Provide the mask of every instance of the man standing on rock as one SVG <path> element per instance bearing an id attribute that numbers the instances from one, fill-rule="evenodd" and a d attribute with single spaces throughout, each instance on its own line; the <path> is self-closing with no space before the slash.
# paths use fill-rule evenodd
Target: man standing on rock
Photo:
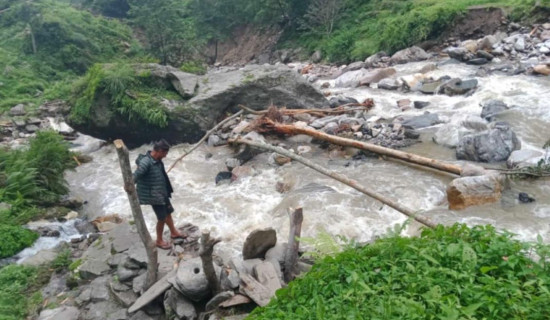
<path id="1" fill-rule="evenodd" d="M 137 168 L 133 175 L 134 180 L 137 185 L 137 193 L 141 205 L 151 205 L 157 217 L 156 233 L 157 237 L 156 242 L 157 247 L 164 249 L 171 249 L 171 244 L 163 240 L 163 236 L 164 224 L 168 225 L 172 239 L 182 238 L 183 240 L 186 236 L 179 233 L 175 226 L 171 215 L 174 210 L 169 199 L 173 191 L 171 184 L 164 167 L 162 160 L 167 156 L 170 146 L 164 139 L 154 143 L 153 151 L 149 151 L 145 154 L 140 154 L 136 160 Z"/>

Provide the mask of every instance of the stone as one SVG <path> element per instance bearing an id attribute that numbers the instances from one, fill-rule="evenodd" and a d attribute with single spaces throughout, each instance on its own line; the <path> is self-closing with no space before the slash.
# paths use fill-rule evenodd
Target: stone
<path id="1" fill-rule="evenodd" d="M 277 154 L 275 153 L 273 156 L 275 163 L 280 166 L 284 165 L 291 162 L 291 158 Z"/>
<path id="2" fill-rule="evenodd" d="M 444 81 L 437 80 L 435 81 L 431 81 L 423 82 L 419 90 L 421 92 L 425 94 L 433 94 L 437 92 L 437 90 L 439 87 L 443 82 Z"/>
<path id="3" fill-rule="evenodd" d="M 547 75 L 546 76 L 550 75 L 550 64 L 540 64 L 542 65 L 537 65 L 533 67 L 533 71 L 536 73 L 543 75 Z"/>
<path id="4" fill-rule="evenodd" d="M 116 273 L 120 282 L 121 280 L 122 282 L 130 280 L 137 276 L 139 274 L 139 270 L 137 269 L 129 269 L 125 267 L 121 264 L 120 263 L 117 267 L 117 271 Z"/>
<path id="5" fill-rule="evenodd" d="M 230 171 L 237 167 L 241 164 L 241 161 L 239 159 L 233 158 L 229 158 L 225 160 L 225 164 L 228 170 L 229 171 Z"/>
<path id="6" fill-rule="evenodd" d="M 260 306 L 266 306 L 270 301 L 273 296 L 273 294 L 271 290 L 267 288 L 252 277 L 246 274 L 241 274 L 240 276 L 242 281 L 241 290 L 255 302 Z"/>
<path id="7" fill-rule="evenodd" d="M 423 84 L 422 81 L 427 77 L 423 74 L 415 74 L 411 75 L 407 75 L 400 78 L 400 80 L 402 83 L 404 88 L 410 91 L 419 91 Z"/>
<path id="8" fill-rule="evenodd" d="M 111 244 L 106 236 L 102 236 L 102 237 L 95 241 L 84 253 L 82 257 L 82 263 L 79 268 L 79 274 L 82 279 L 92 279 L 102 275 L 110 271 L 110 267 L 107 262 L 111 254 Z"/>
<path id="9" fill-rule="evenodd" d="M 80 124 L 68 117 L 68 124 L 78 131 L 97 138 L 105 140 L 115 137 L 122 138 L 128 147 L 133 148 L 163 137 L 173 144 L 184 142 L 195 143 L 209 130 L 214 126 L 230 107 L 243 103 L 255 110 L 265 109 L 271 104 L 285 106 L 290 109 L 302 109 L 324 107 L 328 106 L 328 102 L 322 93 L 294 70 L 284 65 L 248 65 L 243 68 L 213 72 L 198 77 L 198 87 L 195 91 L 193 97 L 185 101 L 172 101 L 166 108 L 168 123 L 162 128 L 150 128 L 142 131 L 143 123 L 139 121 L 129 121 L 128 117 L 117 112 L 113 108 L 109 97 L 99 89 L 96 93 L 90 112 L 90 119 Z M 150 72 L 153 85 L 164 88 L 169 87 L 175 88 L 171 76 L 181 71 L 173 67 L 156 64 L 135 64 L 136 73 Z"/>
<path id="10" fill-rule="evenodd" d="M 478 50 L 492 50 L 494 45 L 498 43 L 498 40 L 496 36 L 492 35 L 486 35 L 486 36 L 479 40 L 477 47 Z"/>
<path id="11" fill-rule="evenodd" d="M 387 55 L 385 52 L 381 51 L 372 55 L 365 59 L 365 64 L 367 68 L 379 67 L 379 65 L 381 62 L 383 57 L 387 57 Z"/>
<path id="12" fill-rule="evenodd" d="M 509 169 L 525 167 L 526 166 L 535 166 L 543 158 L 544 154 L 538 150 L 524 149 L 516 150 L 511 153 L 507 160 L 506 164 Z"/>
<path id="13" fill-rule="evenodd" d="M 521 149 L 521 144 L 519 140 L 508 124 L 504 122 L 497 122 L 488 130 L 480 133 L 464 135 L 459 142 L 456 149 L 456 155 L 458 160 L 465 160 L 485 162 L 497 162 L 507 160 L 512 151 Z"/>
<path id="14" fill-rule="evenodd" d="M 519 199 L 520 203 L 530 203 L 535 201 L 535 198 L 529 196 L 529 194 L 522 192 L 520 192 L 518 196 L 518 201 Z"/>
<path id="15" fill-rule="evenodd" d="M 176 270 L 173 270 L 162 278 L 156 282 L 146 291 L 139 297 L 133 305 L 128 308 L 128 313 L 132 313 L 144 307 L 161 295 L 165 292 L 172 287 L 172 283 L 176 274 Z M 136 286 L 139 286 L 141 284 L 136 284 L 136 280 L 140 277 L 136 277 L 134 280 L 134 285 L 133 289 L 136 294 Z M 143 280 L 143 284 L 145 281 L 145 277 L 144 277 L 138 281 Z M 143 288 L 143 285 L 140 286 Z M 142 289 L 138 290 L 141 291 Z"/>
<path id="16" fill-rule="evenodd" d="M 223 140 L 217 135 L 213 134 L 208 137 L 207 145 L 213 147 L 218 146 L 224 143 Z"/>
<path id="17" fill-rule="evenodd" d="M 208 301 L 205 307 L 205 311 L 210 311 L 216 309 L 220 304 L 229 299 L 235 296 L 234 292 L 232 291 L 226 291 L 219 293 L 212 298 L 212 299 Z"/>
<path id="18" fill-rule="evenodd" d="M 17 104 L 17 105 L 11 108 L 9 112 L 10 116 L 22 116 L 26 114 L 25 108 L 23 104 Z"/>
<path id="19" fill-rule="evenodd" d="M 377 87 L 378 89 L 391 90 L 396 90 L 399 88 L 399 84 L 395 79 L 391 79 L 385 78 L 387 79 L 382 79 L 379 83 L 378 81 Z"/>
<path id="20" fill-rule="evenodd" d="M 150 316 L 146 313 L 145 312 L 140 310 L 140 311 L 137 312 L 130 316 L 129 320 L 158 320 Z"/>
<path id="21" fill-rule="evenodd" d="M 233 290 L 238 288 L 240 283 L 240 279 L 237 271 L 233 269 L 228 267 L 224 267 L 221 271 L 220 279 L 220 283 L 223 290 Z"/>
<path id="22" fill-rule="evenodd" d="M 210 294 L 210 289 L 202 265 L 202 260 L 198 257 L 189 260 L 181 261 L 177 270 L 175 279 L 170 280 L 176 289 L 189 299 L 195 301 L 199 301 Z M 219 274 L 221 270 L 217 265 L 215 265 L 216 273 Z"/>
<path id="23" fill-rule="evenodd" d="M 184 99 L 188 99 L 194 96 L 196 91 L 198 88 L 201 77 L 196 75 L 176 70 L 171 69 L 166 76 L 168 80 L 172 83 L 173 87 Z"/>
<path id="24" fill-rule="evenodd" d="M 276 244 L 277 240 L 276 231 L 272 228 L 268 228 L 266 229 L 256 230 L 250 233 L 247 237 L 244 243 L 243 248 L 242 254 L 244 259 L 264 258 L 266 252 Z"/>
<path id="25" fill-rule="evenodd" d="M 33 256 L 27 258 L 20 263 L 23 265 L 30 266 L 34 266 L 38 267 L 39 266 L 46 265 L 54 261 L 57 257 L 59 253 L 55 248 L 53 249 L 47 249 L 39 251 L 38 253 Z"/>
<path id="26" fill-rule="evenodd" d="M 477 57 L 486 59 L 488 61 L 492 61 L 494 58 L 494 56 L 486 51 L 482 50 L 478 50 L 476 53 L 476 55 Z M 472 63 L 470 64 L 474 64 L 476 63 Z"/>
<path id="27" fill-rule="evenodd" d="M 364 62 L 360 61 L 355 61 L 357 62 L 354 62 L 345 67 L 342 71 L 343 72 L 353 71 L 365 68 L 366 64 Z"/>
<path id="28" fill-rule="evenodd" d="M 91 303 L 81 310 L 81 318 L 78 320 L 125 320 L 128 318 L 127 313 L 125 307 L 124 309 L 114 302 L 110 301 L 103 301 L 96 303 Z"/>
<path id="29" fill-rule="evenodd" d="M 113 250 L 117 253 L 120 253 L 128 250 L 137 242 L 141 242 L 141 239 L 138 234 L 135 226 L 131 226 L 130 224 L 126 223 L 118 224 L 114 229 L 110 231 L 108 236 L 111 241 Z"/>
<path id="30" fill-rule="evenodd" d="M 467 61 L 466 63 L 472 65 L 483 65 L 489 63 L 489 60 L 485 58 L 481 57 L 483 58 L 474 58 Z"/>
<path id="31" fill-rule="evenodd" d="M 12 121 L 15 126 L 19 128 L 23 128 L 26 124 L 26 122 L 24 120 L 20 119 L 13 119 Z"/>
<path id="32" fill-rule="evenodd" d="M 246 177 L 252 176 L 254 173 L 254 171 L 252 167 L 248 166 L 244 165 L 246 166 L 239 166 L 233 169 L 232 172 L 231 181 L 234 182 Z"/>
<path id="33" fill-rule="evenodd" d="M 274 296 L 276 291 L 281 288 L 281 284 L 279 274 L 276 270 L 272 263 L 265 261 L 256 265 L 253 270 L 253 274 L 256 279 Z"/>
<path id="34" fill-rule="evenodd" d="M 355 87 L 359 86 L 360 80 L 361 79 L 373 72 L 365 69 L 360 69 L 358 70 L 350 71 L 346 72 L 339 76 L 335 79 L 334 86 L 337 88 L 344 88 Z"/>
<path id="35" fill-rule="evenodd" d="M 230 183 L 231 181 L 232 174 L 231 171 L 221 171 L 223 172 L 218 172 L 218 173 L 215 178 L 215 184 L 217 185 L 221 184 L 225 182 Z"/>
<path id="36" fill-rule="evenodd" d="M 478 45 L 476 41 L 472 40 L 466 40 L 461 43 L 461 47 L 463 47 L 467 49 L 469 51 L 473 53 L 476 52 L 477 48 Z"/>
<path id="37" fill-rule="evenodd" d="M 394 64 L 402 64 L 410 62 L 426 60 L 430 58 L 430 55 L 425 52 L 424 50 L 416 46 L 415 46 L 396 52 L 391 58 L 391 62 Z"/>
<path id="38" fill-rule="evenodd" d="M 393 68 L 384 68 L 382 69 L 377 69 L 370 72 L 366 74 L 362 77 L 359 80 L 359 86 L 370 86 L 371 84 L 375 84 L 382 80 L 391 76 L 395 74 L 396 70 Z"/>
<path id="39" fill-rule="evenodd" d="M 409 99 L 402 99 L 397 101 L 397 105 L 400 109 L 405 110 L 410 108 L 411 106 L 411 100 Z"/>
<path id="40" fill-rule="evenodd" d="M 164 302 L 165 309 L 167 314 L 167 318 L 170 319 L 171 315 L 175 315 L 177 319 L 184 319 L 193 320 L 197 319 L 197 312 L 193 303 L 184 296 L 179 292 L 173 288 L 171 288 L 165 293 Z"/>
<path id="41" fill-rule="evenodd" d="M 454 78 L 442 84 L 440 88 L 438 93 L 442 93 L 451 96 L 464 94 L 468 93 L 476 88 L 477 88 L 478 82 L 476 79 L 464 80 L 458 78 Z"/>
<path id="42" fill-rule="evenodd" d="M 226 308 L 249 303 L 253 301 L 252 300 L 246 296 L 239 294 L 235 294 L 233 297 L 228 299 L 221 303 L 220 304 L 219 306 L 222 307 Z"/>
<path id="43" fill-rule="evenodd" d="M 418 129 L 431 126 L 438 124 L 442 122 L 437 114 L 430 113 L 426 112 L 425 114 L 418 116 L 413 117 L 406 120 L 402 123 L 403 127 L 414 129 Z"/>
<path id="44" fill-rule="evenodd" d="M 270 261 L 276 261 L 280 264 L 283 265 L 285 260 L 286 253 L 288 249 L 288 243 L 284 242 L 285 243 L 278 243 L 273 247 L 268 250 L 265 255 L 265 260 Z"/>
<path id="45" fill-rule="evenodd" d="M 316 63 L 320 62 L 322 58 L 322 54 L 320 50 L 316 50 L 312 55 L 311 58 L 312 62 Z"/>
<path id="46" fill-rule="evenodd" d="M 136 294 L 140 294 L 144 288 L 147 275 L 148 274 L 144 273 L 132 279 L 132 289 Z"/>
<path id="47" fill-rule="evenodd" d="M 422 109 L 428 106 L 429 104 L 430 106 L 430 102 L 424 101 L 415 101 L 413 102 L 414 108 L 418 109 Z"/>
<path id="48" fill-rule="evenodd" d="M 350 97 L 345 97 L 340 96 L 336 97 L 332 97 L 329 101 L 331 108 L 334 108 L 343 105 L 353 103 L 357 103 L 359 102 L 355 99 Z"/>
<path id="49" fill-rule="evenodd" d="M 90 283 L 90 299 L 92 302 L 96 302 L 108 300 L 110 296 L 109 293 L 108 284 L 108 280 L 107 276 L 103 276 L 95 279 Z"/>
<path id="50" fill-rule="evenodd" d="M 124 290 L 126 291 L 117 290 L 113 287 L 113 283 L 112 282 L 110 288 L 111 294 L 120 305 L 126 308 L 130 307 L 133 303 L 134 304 L 138 297 L 137 296 L 132 290 Z M 129 286 L 128 289 L 130 289 Z"/>
<path id="51" fill-rule="evenodd" d="M 464 62 L 470 60 L 473 56 L 473 55 L 467 48 L 461 47 L 451 47 L 444 50 L 444 52 L 448 54 L 450 58 L 460 61 Z"/>
<path id="52" fill-rule="evenodd" d="M 30 132 L 28 133 L 33 133 L 39 130 L 39 127 L 33 124 L 30 124 L 25 126 L 25 131 Z"/>
<path id="53" fill-rule="evenodd" d="M 41 311 L 38 320 L 77 320 L 80 314 L 79 310 L 75 307 L 69 306 L 63 306 L 58 308 L 52 309 L 46 309 Z"/>
<path id="54" fill-rule="evenodd" d="M 482 107 L 481 118 L 485 119 L 489 121 L 492 121 L 496 115 L 500 113 L 509 109 L 509 108 L 504 102 L 500 100 L 496 100 L 492 99 L 487 101 L 482 104 Z"/>
<path id="55" fill-rule="evenodd" d="M 498 174 L 486 174 L 488 175 L 479 176 L 463 177 L 452 180 L 447 189 L 447 197 L 449 204 L 449 209 L 454 210 L 460 210 L 470 206 L 479 205 L 496 202 L 501 198 L 501 194 L 503 189 L 502 185 L 503 177 Z"/>

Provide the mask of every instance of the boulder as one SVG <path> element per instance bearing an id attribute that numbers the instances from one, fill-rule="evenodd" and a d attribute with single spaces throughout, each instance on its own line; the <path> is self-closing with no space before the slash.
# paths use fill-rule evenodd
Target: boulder
<path id="1" fill-rule="evenodd" d="M 369 86 L 372 84 L 378 83 L 378 82 L 395 74 L 396 70 L 393 68 L 384 68 L 382 69 L 377 69 L 372 71 L 360 78 L 359 83 L 360 86 Z"/>
<path id="2" fill-rule="evenodd" d="M 497 162 L 507 160 L 512 151 L 521 149 L 521 144 L 516 135 L 507 123 L 503 122 L 497 122 L 488 130 L 480 133 L 470 134 L 465 136 L 460 140 L 456 150 L 457 159 L 484 162 Z"/>
<path id="3" fill-rule="evenodd" d="M 434 114 L 426 112 L 425 114 L 418 116 L 413 117 L 404 121 L 403 121 L 402 125 L 407 128 L 416 129 L 432 126 L 438 124 L 442 122 L 439 118 L 438 114 Z"/>
<path id="4" fill-rule="evenodd" d="M 201 259 L 198 257 L 192 259 L 181 261 L 174 280 L 167 280 L 172 283 L 177 290 L 182 293 L 185 297 L 194 301 L 199 301 L 206 297 L 210 294 L 210 288 L 203 269 Z M 220 275 L 220 268 L 215 264 L 216 273 Z"/>
<path id="5" fill-rule="evenodd" d="M 533 71 L 538 74 L 545 75 L 547 76 L 550 75 L 550 64 L 540 64 L 542 65 L 537 65 L 533 67 Z"/>
<path id="6" fill-rule="evenodd" d="M 76 307 L 68 306 L 63 306 L 58 308 L 52 309 L 46 309 L 41 312 L 37 320 L 61 320 L 59 319 L 68 320 L 78 320 L 80 312 Z"/>
<path id="7" fill-rule="evenodd" d="M 78 269 L 81 279 L 92 279 L 106 273 L 111 269 L 107 261 L 111 255 L 111 244 L 109 241 L 107 236 L 103 236 L 94 242 L 84 253 L 82 257 L 82 263 Z"/>
<path id="8" fill-rule="evenodd" d="M 129 147 L 136 147 L 164 137 L 171 143 L 196 142 L 228 112 L 238 104 L 244 104 L 255 110 L 264 109 L 273 104 L 290 108 L 300 108 L 327 107 L 328 103 L 323 94 L 292 69 L 283 65 L 274 66 L 268 65 L 249 65 L 238 70 L 220 71 L 200 76 L 193 76 L 192 84 L 196 77 L 198 86 L 191 98 L 187 89 L 181 93 L 184 101 L 169 101 L 165 106 L 161 106 L 167 116 L 167 125 L 161 128 L 135 118 L 129 119 L 126 114 L 121 114 L 114 109 L 109 96 L 98 89 L 89 113 L 90 118 L 84 121 L 72 116 L 67 117 L 69 124 L 78 131 L 104 140 L 122 138 Z M 181 84 L 186 78 L 181 78 L 181 72 L 156 64 L 136 65 L 136 71 L 150 71 L 152 84 L 162 88 L 191 88 L 193 85 Z"/>
<path id="9" fill-rule="evenodd" d="M 264 258 L 266 252 L 276 244 L 277 238 L 275 230 L 271 228 L 266 228 L 268 229 L 256 230 L 249 234 L 245 241 L 242 254 L 244 259 Z"/>
<path id="10" fill-rule="evenodd" d="M 335 79 L 335 81 L 334 85 L 336 88 L 349 87 L 353 88 L 359 86 L 360 80 L 361 79 L 371 74 L 373 72 L 365 69 L 358 69 L 360 70 L 349 71 L 344 73 Z"/>
<path id="11" fill-rule="evenodd" d="M 399 88 L 399 84 L 395 79 L 391 79 L 385 78 L 387 79 L 383 79 L 377 84 L 378 89 L 391 90 L 396 90 Z"/>
<path id="12" fill-rule="evenodd" d="M 473 53 L 468 50 L 467 48 L 461 47 L 452 47 L 444 50 L 444 52 L 448 54 L 450 58 L 456 59 L 456 60 L 464 62 L 469 60 L 473 57 Z"/>
<path id="13" fill-rule="evenodd" d="M 320 50 L 318 50 L 314 52 L 311 57 L 312 62 L 317 63 L 321 61 L 322 59 L 322 54 Z"/>
<path id="14" fill-rule="evenodd" d="M 498 43 L 498 40 L 496 36 L 492 35 L 486 35 L 486 36 L 479 40 L 477 45 L 477 49 L 480 50 L 492 50 L 494 45 Z"/>
<path id="15" fill-rule="evenodd" d="M 508 168 L 512 169 L 515 168 L 519 168 L 527 166 L 536 166 L 539 161 L 544 157 L 543 153 L 537 150 L 525 149 L 520 150 L 516 150 L 512 152 L 508 158 L 506 163 Z"/>
<path id="16" fill-rule="evenodd" d="M 508 110 L 508 107 L 503 101 L 499 100 L 488 100 L 482 104 L 482 107 L 481 118 L 491 121 L 494 119 L 494 116 L 506 110 Z"/>
<path id="17" fill-rule="evenodd" d="M 173 288 L 171 288 L 165 293 L 164 300 L 164 305 L 166 312 L 167 319 L 171 319 L 174 315 L 176 319 L 197 320 L 197 312 L 192 302 L 190 301 L 184 296 L 179 292 Z"/>
<path id="18" fill-rule="evenodd" d="M 391 62 L 394 64 L 402 64 L 410 62 L 426 60 L 430 58 L 430 55 L 425 52 L 424 50 L 416 46 L 415 46 L 396 52 L 391 58 Z"/>
<path id="19" fill-rule="evenodd" d="M 447 189 L 447 197 L 449 204 L 449 209 L 454 210 L 460 210 L 470 206 L 479 205 L 496 202 L 501 198 L 503 177 L 497 173 L 480 176 L 472 176 L 457 178 L 452 181 L 451 182 Z"/>
<path id="20" fill-rule="evenodd" d="M 26 114 L 25 108 L 23 104 L 18 104 L 10 109 L 9 114 L 11 116 L 22 116 Z"/>
<path id="21" fill-rule="evenodd" d="M 450 95 L 448 96 L 460 95 L 468 93 L 473 90 L 477 89 L 478 82 L 476 79 L 464 80 L 458 78 L 454 78 L 446 82 L 439 87 L 438 93 L 443 94 Z"/>
<path id="22" fill-rule="evenodd" d="M 333 108 L 343 105 L 353 103 L 357 103 L 359 102 L 355 99 L 351 97 L 338 96 L 336 97 L 332 97 L 329 101 L 330 107 Z"/>
<path id="23" fill-rule="evenodd" d="M 365 62 L 360 61 L 356 61 L 346 66 L 342 71 L 343 72 L 353 71 L 365 68 L 366 66 Z"/>
<path id="24" fill-rule="evenodd" d="M 387 54 L 384 52 L 379 52 L 373 55 L 372 55 L 365 59 L 365 64 L 367 68 L 379 67 L 381 62 L 382 62 L 382 58 L 387 57 Z"/>

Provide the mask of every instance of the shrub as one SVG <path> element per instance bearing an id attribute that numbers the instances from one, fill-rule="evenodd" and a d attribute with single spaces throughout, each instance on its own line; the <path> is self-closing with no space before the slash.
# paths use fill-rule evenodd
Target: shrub
<path id="1" fill-rule="evenodd" d="M 395 236 L 378 240 L 374 243 L 361 248 L 349 249 L 333 257 L 327 257 L 313 267 L 311 271 L 277 292 L 277 299 L 273 299 L 268 306 L 254 310 L 249 319 L 363 319 L 367 314 L 369 319 L 546 319 L 550 310 L 547 303 L 550 298 L 550 269 L 547 261 L 550 251 L 540 238 L 537 244 L 527 244 L 513 239 L 511 234 L 498 232 L 491 226 L 478 226 L 471 228 L 461 224 L 456 224 L 450 227 L 439 226 L 433 230 L 424 230 L 420 237 L 408 238 Z M 540 257 L 535 261 L 529 256 L 535 253 Z"/>
<path id="2" fill-rule="evenodd" d="M 25 248 L 31 245 L 40 236 L 36 233 L 20 226 L 16 226 L 0 224 L 0 258 L 4 258 L 9 257 L 14 255 Z"/>
<path id="3" fill-rule="evenodd" d="M 29 311 L 33 312 L 42 301 L 42 297 L 38 289 L 42 285 L 46 283 L 49 279 L 49 274 L 34 267 L 30 267 L 17 265 L 9 265 L 0 269 L 0 320 L 18 320 L 27 318 Z"/>

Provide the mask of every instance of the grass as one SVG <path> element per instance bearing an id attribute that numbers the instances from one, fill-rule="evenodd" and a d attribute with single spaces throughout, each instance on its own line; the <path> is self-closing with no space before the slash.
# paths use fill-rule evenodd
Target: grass
<path id="1" fill-rule="evenodd" d="M 543 244 L 541 237 L 537 243 L 524 243 L 513 239 L 511 234 L 498 232 L 491 226 L 478 226 L 470 228 L 460 223 L 449 227 L 438 226 L 435 230 L 424 230 L 420 237 L 409 238 L 397 236 L 390 236 L 363 247 L 350 248 L 337 255 L 324 258 L 308 273 L 277 292 L 276 297 L 265 307 L 257 309 L 246 319 L 364 319 L 367 314 L 369 319 L 547 319 L 550 309 L 547 302 L 550 297 L 550 266 L 547 261 L 550 253 L 550 246 Z"/>

